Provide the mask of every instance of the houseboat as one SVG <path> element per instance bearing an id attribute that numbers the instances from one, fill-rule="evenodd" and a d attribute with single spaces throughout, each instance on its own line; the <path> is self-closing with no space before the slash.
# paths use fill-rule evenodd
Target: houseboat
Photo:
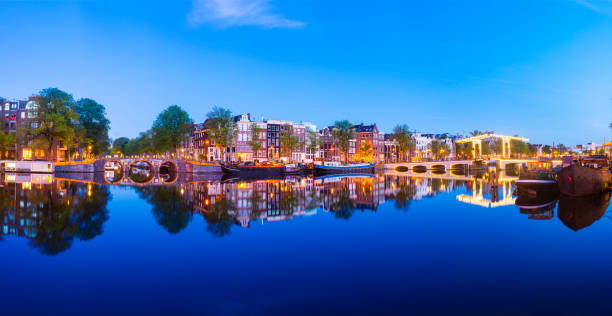
<path id="1" fill-rule="evenodd" d="M 17 173 L 55 173 L 55 166 L 53 162 L 41 161 L 11 161 L 8 160 L 0 162 L 0 168 L 2 172 Z"/>
<path id="2" fill-rule="evenodd" d="M 576 163 L 570 165 L 560 170 L 557 174 L 557 182 L 559 191 L 563 194 L 569 196 L 584 196 L 597 194 L 605 192 L 610 189 L 612 178 L 609 169 L 609 162 L 605 156 L 591 156 L 586 158 L 581 159 Z"/>
<path id="3" fill-rule="evenodd" d="M 556 179 L 556 175 L 553 170 L 553 164 L 551 159 L 542 159 L 538 161 L 530 162 L 526 165 L 524 165 L 519 175 L 519 179 L 515 182 L 518 196 L 526 194 L 531 196 L 542 195 L 553 195 L 558 193 L 558 188 Z"/>
<path id="4" fill-rule="evenodd" d="M 346 174 L 359 173 L 363 174 L 374 173 L 375 171 L 376 164 L 372 163 L 341 164 L 338 162 L 325 162 L 322 164 L 314 164 L 314 175 L 337 174 Z"/>
<path id="5" fill-rule="evenodd" d="M 221 165 L 221 168 L 224 174 L 224 175 L 228 175 L 242 177 L 256 177 L 279 176 L 285 173 L 286 168 L 284 165 L 274 164 L 265 164 L 245 163 L 243 164 L 233 164 Z"/>

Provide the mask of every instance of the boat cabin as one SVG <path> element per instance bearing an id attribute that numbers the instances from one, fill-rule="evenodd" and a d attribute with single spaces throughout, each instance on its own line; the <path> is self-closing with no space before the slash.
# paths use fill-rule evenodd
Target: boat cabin
<path id="1" fill-rule="evenodd" d="M 582 158 L 580 161 L 580 165 L 587 167 L 598 169 L 601 168 L 605 168 L 609 167 L 609 160 L 604 156 L 590 156 L 588 157 Z"/>
<path id="2" fill-rule="evenodd" d="M 531 161 L 527 163 L 528 170 L 552 171 L 553 165 L 553 163 L 551 159 L 541 159 L 537 161 Z"/>

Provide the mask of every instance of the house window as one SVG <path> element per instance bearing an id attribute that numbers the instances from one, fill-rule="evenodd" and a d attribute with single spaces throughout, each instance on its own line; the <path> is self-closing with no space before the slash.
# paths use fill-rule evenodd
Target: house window
<path id="1" fill-rule="evenodd" d="M 22 152 L 22 158 L 25 160 L 31 160 L 32 158 L 32 151 L 29 149 L 23 149 Z"/>

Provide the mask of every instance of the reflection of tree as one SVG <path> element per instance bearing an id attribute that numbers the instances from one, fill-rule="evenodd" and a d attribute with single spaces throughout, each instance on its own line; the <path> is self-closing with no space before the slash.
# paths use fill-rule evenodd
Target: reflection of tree
<path id="1" fill-rule="evenodd" d="M 330 211 L 334 212 L 336 218 L 347 219 L 351 218 L 354 213 L 355 206 L 353 201 L 351 199 L 350 195 L 350 191 L 346 182 L 347 181 L 343 181 L 342 186 L 337 192 L 333 202 L 331 203 Z"/>
<path id="2" fill-rule="evenodd" d="M 75 237 L 83 241 L 90 240 L 103 233 L 103 224 L 108 218 L 108 212 L 106 205 L 111 197 L 107 187 L 96 185 L 87 185 L 67 182 L 67 195 L 63 196 L 54 193 L 51 187 L 23 192 L 28 202 L 36 208 L 27 210 L 21 209 L 15 211 L 21 211 L 20 217 L 24 217 L 36 218 L 36 224 L 32 228 L 33 234 L 30 240 L 30 246 L 38 248 L 41 253 L 49 255 L 54 255 L 70 248 Z M 37 213 L 34 217 L 30 213 Z"/>
<path id="3" fill-rule="evenodd" d="M 250 219 L 253 220 L 260 218 L 265 209 L 261 208 L 260 209 L 260 205 L 263 200 L 262 196 L 256 191 L 253 191 L 253 192 L 249 199 L 251 206 L 251 210 Z"/>
<path id="4" fill-rule="evenodd" d="M 291 186 L 286 183 L 281 183 L 282 189 L 279 195 L 279 210 L 281 214 L 292 215 L 295 209 L 299 204 L 299 200 L 297 192 L 295 192 Z"/>
<path id="5" fill-rule="evenodd" d="M 76 222 L 78 227 L 77 237 L 81 240 L 90 240 L 103 233 L 103 224 L 108 218 L 108 212 L 105 207 L 106 203 L 111 197 L 108 187 L 102 186 L 92 186 L 88 192 L 88 197 L 79 201 L 78 205 L 75 205 L 74 213 L 78 215 Z M 99 211 L 102 205 L 104 206 L 104 211 Z"/>
<path id="6" fill-rule="evenodd" d="M 395 196 L 395 207 L 399 210 L 408 211 L 411 201 L 415 197 L 416 193 L 416 186 L 406 181 L 402 181 L 397 192 Z"/>
<path id="7" fill-rule="evenodd" d="M 224 196 L 220 196 L 211 206 L 208 211 L 204 213 L 204 217 L 208 224 L 207 231 L 214 235 L 216 237 L 223 237 L 230 234 L 232 226 L 239 223 L 237 218 L 236 211 L 237 209 L 233 202 Z"/>
<path id="8" fill-rule="evenodd" d="M 307 210 L 311 210 L 319 207 L 320 205 L 321 200 L 319 196 L 317 195 L 317 191 L 315 190 L 311 190 L 306 199 L 307 203 L 305 207 Z"/>
<path id="9" fill-rule="evenodd" d="M 152 211 L 154 217 L 159 225 L 165 228 L 170 233 L 175 235 L 187 227 L 192 218 L 192 213 L 191 209 L 179 191 L 178 187 L 156 187 L 150 186 L 136 189 L 140 192 L 141 197 L 153 206 Z"/>

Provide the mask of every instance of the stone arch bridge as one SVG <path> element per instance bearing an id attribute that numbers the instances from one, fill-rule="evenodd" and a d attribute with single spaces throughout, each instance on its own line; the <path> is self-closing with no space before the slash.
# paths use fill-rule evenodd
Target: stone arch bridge
<path id="1" fill-rule="evenodd" d="M 55 168 L 56 175 L 60 178 L 64 178 L 74 180 L 82 180 L 96 183 L 105 184 L 138 186 L 141 185 L 170 185 L 203 180 L 222 174 L 219 164 L 215 164 L 192 161 L 173 159 L 142 157 L 135 158 L 103 158 L 95 160 L 72 162 L 64 162 L 56 163 Z M 147 171 L 147 176 L 137 181 L 131 172 L 143 169 Z"/>

